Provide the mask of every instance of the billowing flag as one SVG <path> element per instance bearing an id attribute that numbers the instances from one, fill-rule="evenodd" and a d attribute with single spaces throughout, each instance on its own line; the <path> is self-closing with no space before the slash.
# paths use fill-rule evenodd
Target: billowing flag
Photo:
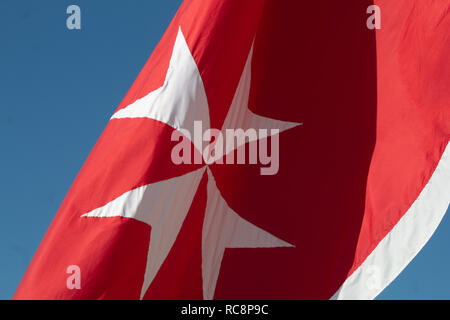
<path id="1" fill-rule="evenodd" d="M 365 23 L 374 0 L 338 1 L 222 0 L 185 0 L 163 37 L 108 124 L 77 177 L 55 217 L 13 298 L 18 299 L 319 299 L 373 298 L 403 270 L 430 238 L 448 207 L 450 196 L 450 89 L 449 1 L 424 0 L 375 0 L 382 17 L 375 29 Z"/>

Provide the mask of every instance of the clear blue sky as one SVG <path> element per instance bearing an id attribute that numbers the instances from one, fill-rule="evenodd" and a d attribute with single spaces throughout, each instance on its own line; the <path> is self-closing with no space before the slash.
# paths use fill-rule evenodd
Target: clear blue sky
<path id="1" fill-rule="evenodd" d="M 1 214 L 0 233 L 0 300 L 11 298 L 44 234 L 75 177 L 115 109 L 126 93 L 171 20 L 182 0 L 120 0 L 116 1 L 96 0 L 49 1 L 17 0 L 0 0 L 0 151 L 0 210 Z M 433 238 L 406 269 L 379 297 L 385 299 L 450 299 L 450 256 L 449 252 L 450 236 L 450 219 L 447 213 Z M 82 17 L 82 31 L 69 31 L 66 27 L 66 8 L 71 4 L 80 5 Z"/>

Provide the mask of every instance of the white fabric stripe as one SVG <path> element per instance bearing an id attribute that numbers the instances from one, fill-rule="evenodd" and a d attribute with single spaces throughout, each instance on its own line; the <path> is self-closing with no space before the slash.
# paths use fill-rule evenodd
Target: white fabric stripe
<path id="1" fill-rule="evenodd" d="M 450 144 L 448 144 L 432 176 L 416 200 L 395 226 L 382 240 L 361 265 L 343 284 L 331 299 L 373 299 L 397 277 L 400 273 L 424 246 L 434 233 L 442 219 L 449 205 L 450 195 Z"/>

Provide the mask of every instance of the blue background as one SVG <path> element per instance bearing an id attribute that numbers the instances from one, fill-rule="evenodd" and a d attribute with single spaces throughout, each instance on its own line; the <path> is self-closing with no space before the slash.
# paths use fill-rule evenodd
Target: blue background
<path id="1" fill-rule="evenodd" d="M 167 27 L 182 0 L 163 0 L 151 1 L 133 0 L 110 1 L 100 0 L 48 1 L 1 0 L 0 5 L 0 157 L 0 299 L 10 299 L 18 285 L 45 232 L 75 177 L 115 109 L 125 95 Z M 383 299 L 450 299 L 450 258 L 448 245 L 450 241 L 450 220 L 448 213 L 430 241 L 407 268 L 401 274 L 379 297 Z M 66 25 L 66 8 L 72 4 L 80 5 L 82 30 L 67 30 Z"/>

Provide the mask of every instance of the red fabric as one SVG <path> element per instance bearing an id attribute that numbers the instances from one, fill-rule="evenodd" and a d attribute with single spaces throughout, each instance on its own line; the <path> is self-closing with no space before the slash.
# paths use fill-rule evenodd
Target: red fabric
<path id="1" fill-rule="evenodd" d="M 348 276 L 358 267 L 409 208 L 431 176 L 450 137 L 449 90 L 450 23 L 448 2 L 427 0 L 376 0 L 382 11 L 382 29 L 376 31 L 365 28 L 366 9 L 374 1 L 356 0 L 345 4 L 335 1 L 246 0 L 226 1 L 185 0 L 162 39 L 119 107 L 123 108 L 163 84 L 177 31 L 180 25 L 201 74 L 209 103 L 212 127 L 220 128 L 230 105 L 252 42 L 255 37 L 249 109 L 260 115 L 305 124 L 280 134 L 280 170 L 276 176 L 261 176 L 256 165 L 211 165 L 219 190 L 230 206 L 244 219 L 296 246 L 289 248 L 226 249 L 214 298 L 326 299 L 332 296 Z M 149 119 L 115 119 L 110 122 L 74 183 L 35 255 L 14 297 L 18 299 L 38 298 L 139 299 L 147 255 L 150 227 L 128 218 L 88 219 L 80 215 L 105 204 L 133 188 L 172 177 L 194 170 L 200 166 L 174 166 L 170 159 L 170 127 Z M 206 198 L 206 176 L 204 176 L 176 242 L 144 298 L 202 299 L 201 266 L 201 230 Z M 80 291 L 66 289 L 66 267 L 73 264 L 80 266 L 85 287 Z"/>

